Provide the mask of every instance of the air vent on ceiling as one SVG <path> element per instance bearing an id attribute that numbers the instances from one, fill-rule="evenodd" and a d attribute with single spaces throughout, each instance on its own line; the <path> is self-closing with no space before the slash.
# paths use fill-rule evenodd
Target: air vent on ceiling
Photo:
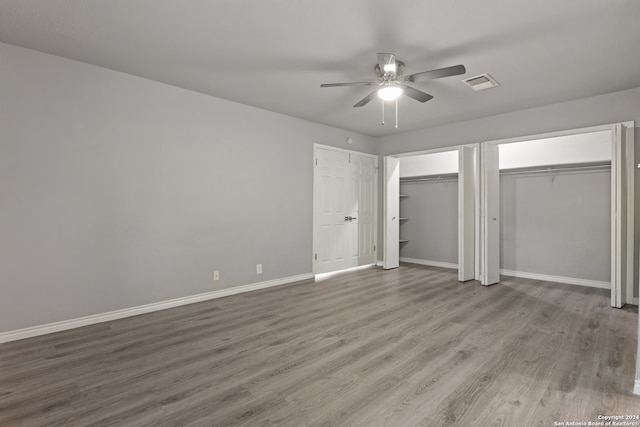
<path id="1" fill-rule="evenodd" d="M 466 84 L 473 89 L 477 91 L 488 89 L 499 86 L 499 83 L 488 74 L 486 73 L 477 76 L 462 80 L 462 82 Z"/>

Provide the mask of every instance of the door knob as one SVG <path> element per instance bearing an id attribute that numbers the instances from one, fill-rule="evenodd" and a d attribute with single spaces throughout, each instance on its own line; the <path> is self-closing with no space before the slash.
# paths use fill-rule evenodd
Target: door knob
<path id="1" fill-rule="evenodd" d="M 345 216 L 345 221 L 347 221 L 356 220 L 357 218 L 349 216 Z"/>

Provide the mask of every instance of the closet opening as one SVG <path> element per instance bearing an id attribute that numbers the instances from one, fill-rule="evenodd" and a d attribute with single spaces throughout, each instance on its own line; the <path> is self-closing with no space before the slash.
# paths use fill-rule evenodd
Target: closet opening
<path id="1" fill-rule="evenodd" d="M 529 137 L 483 143 L 481 150 L 481 280 L 484 285 L 497 283 L 503 275 L 611 289 L 612 306 L 619 307 L 633 302 L 634 234 L 633 194 L 634 178 L 633 123 L 601 126 Z"/>
<path id="2" fill-rule="evenodd" d="M 457 269 L 458 265 L 458 154 L 456 150 L 445 152 L 400 158 L 400 237 L 399 241 L 400 261 L 426 265 Z"/>
<path id="3" fill-rule="evenodd" d="M 476 279 L 475 243 L 476 239 L 476 217 L 477 163 L 477 146 L 462 146 L 385 158 L 385 220 L 384 269 L 398 267 L 399 261 L 457 269 L 459 281 Z"/>

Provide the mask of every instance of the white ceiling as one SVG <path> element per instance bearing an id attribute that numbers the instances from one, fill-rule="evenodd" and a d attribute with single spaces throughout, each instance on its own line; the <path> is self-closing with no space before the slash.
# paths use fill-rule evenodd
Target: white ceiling
<path id="1" fill-rule="evenodd" d="M 640 86 L 640 0 L 386 0 L 82 0 L 0 0 L 0 41 L 128 73 L 245 104 L 373 136 L 380 136 L 586 97 Z M 351 107 L 373 89 L 369 87 L 320 88 L 321 83 L 375 80 L 376 52 L 391 52 L 406 64 L 406 74 L 460 64 L 466 65 L 467 74 L 414 84 L 435 97 L 424 105 L 408 98 L 401 98 L 398 131 L 390 123 L 380 126 L 381 101 L 375 100 L 360 109 Z M 461 83 L 461 78 L 490 73 L 502 86 L 477 93 Z"/>

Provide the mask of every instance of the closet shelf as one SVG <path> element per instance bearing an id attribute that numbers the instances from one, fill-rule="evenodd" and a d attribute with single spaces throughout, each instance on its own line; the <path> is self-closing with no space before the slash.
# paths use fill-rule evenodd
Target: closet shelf
<path id="1" fill-rule="evenodd" d="M 400 178 L 400 184 L 407 183 L 423 182 L 438 181 L 444 183 L 450 181 L 454 181 L 458 179 L 458 172 L 453 172 L 451 173 L 445 173 L 433 175 L 424 175 L 408 177 Z"/>
<path id="2" fill-rule="evenodd" d="M 575 164 L 555 165 L 545 166 L 527 167 L 504 169 L 499 171 L 499 175 L 524 174 L 533 174 L 538 173 L 547 174 L 551 174 L 559 172 L 570 172 L 582 170 L 588 171 L 593 170 L 599 171 L 600 170 L 611 170 L 611 161 L 605 162 L 595 162 Z"/>

